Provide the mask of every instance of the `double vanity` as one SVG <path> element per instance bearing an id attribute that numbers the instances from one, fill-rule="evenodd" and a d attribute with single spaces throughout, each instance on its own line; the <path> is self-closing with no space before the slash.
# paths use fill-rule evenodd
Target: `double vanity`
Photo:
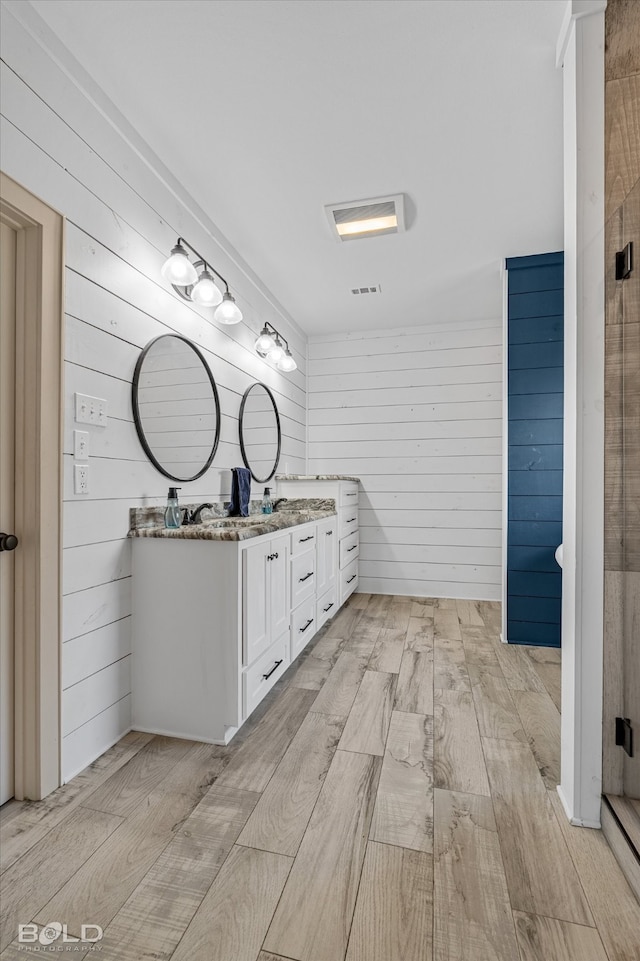
<path id="1" fill-rule="evenodd" d="M 134 617 L 133 677 L 133 727 L 137 730 L 226 744 L 321 627 L 342 605 L 358 585 L 358 483 L 357 478 L 277 476 L 278 510 L 270 515 L 252 513 L 246 518 L 211 515 L 198 524 L 168 531 L 162 524 L 160 512 L 152 508 L 132 511 Z"/>

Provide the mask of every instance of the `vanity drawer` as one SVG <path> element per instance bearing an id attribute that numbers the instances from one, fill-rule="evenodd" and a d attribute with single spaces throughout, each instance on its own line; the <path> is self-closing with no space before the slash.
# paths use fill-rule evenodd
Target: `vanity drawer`
<path id="1" fill-rule="evenodd" d="M 357 530 L 340 540 L 339 546 L 340 554 L 339 565 L 342 570 L 359 556 L 359 533 Z"/>
<path id="2" fill-rule="evenodd" d="M 340 603 L 343 604 L 353 591 L 357 588 L 359 579 L 358 576 L 358 560 L 356 559 L 344 569 L 340 573 Z"/>
<path id="3" fill-rule="evenodd" d="M 350 507 L 340 509 L 339 514 L 339 530 L 338 535 L 340 539 L 358 529 L 358 513 L 357 504 Z"/>
<path id="4" fill-rule="evenodd" d="M 339 503 L 339 507 L 353 506 L 357 507 L 358 503 L 358 492 L 359 494 L 358 484 L 354 482 L 340 482 Z"/>
<path id="5" fill-rule="evenodd" d="M 291 534 L 291 557 L 294 557 L 307 551 L 315 547 L 316 541 L 316 526 L 311 524 L 298 526 Z"/>
<path id="6" fill-rule="evenodd" d="M 316 584 L 316 550 L 312 549 L 291 559 L 291 607 L 295 610 L 302 601 L 315 594 Z"/>
<path id="7" fill-rule="evenodd" d="M 291 627 L 291 660 L 293 661 L 314 636 L 317 630 L 316 611 L 316 606 L 315 599 L 311 598 L 299 606 L 292 614 Z"/>
<path id="8" fill-rule="evenodd" d="M 286 670 L 290 662 L 290 635 L 288 630 L 252 665 L 243 672 L 243 713 L 245 718 L 249 716 L 275 683 Z"/>
<path id="9" fill-rule="evenodd" d="M 334 616 L 338 609 L 337 602 L 337 588 L 335 583 L 317 602 L 316 611 L 316 623 L 318 631 L 322 627 L 324 623 Z"/>

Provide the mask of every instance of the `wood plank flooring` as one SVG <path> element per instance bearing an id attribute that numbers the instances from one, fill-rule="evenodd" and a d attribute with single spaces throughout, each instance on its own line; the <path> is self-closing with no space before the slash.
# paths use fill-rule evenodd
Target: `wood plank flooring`
<path id="1" fill-rule="evenodd" d="M 131 733 L 77 778 L 40 803 L 12 802 L 0 809 L 2 935 L 0 961 L 16 961 L 30 955 L 17 940 L 18 923 L 46 925 L 56 918 L 78 937 L 82 923 L 102 925 L 101 956 L 107 961 L 440 961 L 638 961 L 640 957 L 640 909 L 601 832 L 569 826 L 555 790 L 559 772 L 560 652 L 500 644 L 498 603 L 355 594 L 288 671 L 228 747 L 219 747 Z"/>

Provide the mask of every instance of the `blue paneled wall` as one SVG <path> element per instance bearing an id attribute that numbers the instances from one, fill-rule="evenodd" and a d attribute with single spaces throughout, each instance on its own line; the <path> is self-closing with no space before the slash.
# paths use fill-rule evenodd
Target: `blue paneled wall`
<path id="1" fill-rule="evenodd" d="M 560 646 L 561 598 L 562 576 L 553 553 L 562 539 L 563 397 L 563 252 L 507 259 L 508 284 L 508 459 L 507 638 L 508 642 Z"/>

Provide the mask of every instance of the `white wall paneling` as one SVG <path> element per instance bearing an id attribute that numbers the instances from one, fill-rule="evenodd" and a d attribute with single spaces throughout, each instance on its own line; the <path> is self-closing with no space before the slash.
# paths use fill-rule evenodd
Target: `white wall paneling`
<path id="1" fill-rule="evenodd" d="M 281 469 L 304 473 L 306 466 L 306 339 L 198 205 L 189 197 L 79 68 L 23 5 L 3 9 L 1 82 L 3 93 L 1 125 L 3 170 L 66 216 L 65 366 L 63 583 L 63 776 L 67 780 L 119 738 L 131 725 L 129 667 L 131 643 L 130 545 L 126 540 L 129 507 L 163 503 L 169 483 L 147 460 L 135 433 L 131 404 L 131 380 L 139 352 L 151 338 L 173 332 L 188 337 L 201 349 L 216 379 L 221 401 L 221 439 L 212 468 L 196 482 L 182 485 L 182 500 L 221 500 L 230 496 L 230 468 L 242 464 L 236 423 L 243 393 L 254 380 L 264 381 L 276 396 L 283 432 Z M 180 299 L 162 280 L 159 270 L 179 234 L 187 237 L 227 278 L 246 319 L 239 325 L 222 328 L 211 323 L 210 313 Z M 90 434 L 89 495 L 73 494 L 73 398 L 75 391 L 107 399 L 109 420 L 107 428 L 82 425 Z M 253 350 L 254 337 L 267 319 L 288 338 L 299 369 L 285 376 L 262 361 Z"/>
<path id="2" fill-rule="evenodd" d="M 361 478 L 360 512 L 360 589 L 367 592 L 495 599 L 500 597 L 501 558 L 502 382 L 502 324 L 471 321 L 454 329 L 442 326 L 314 338 L 309 343 L 308 389 L 309 413 L 309 473 L 349 473 Z"/>
<path id="3" fill-rule="evenodd" d="M 97 757 L 121 738 L 123 732 L 131 728 L 131 695 L 129 694 L 98 714 L 64 738 L 64 748 L 65 778 L 69 780 L 85 768 L 87 757 Z"/>

